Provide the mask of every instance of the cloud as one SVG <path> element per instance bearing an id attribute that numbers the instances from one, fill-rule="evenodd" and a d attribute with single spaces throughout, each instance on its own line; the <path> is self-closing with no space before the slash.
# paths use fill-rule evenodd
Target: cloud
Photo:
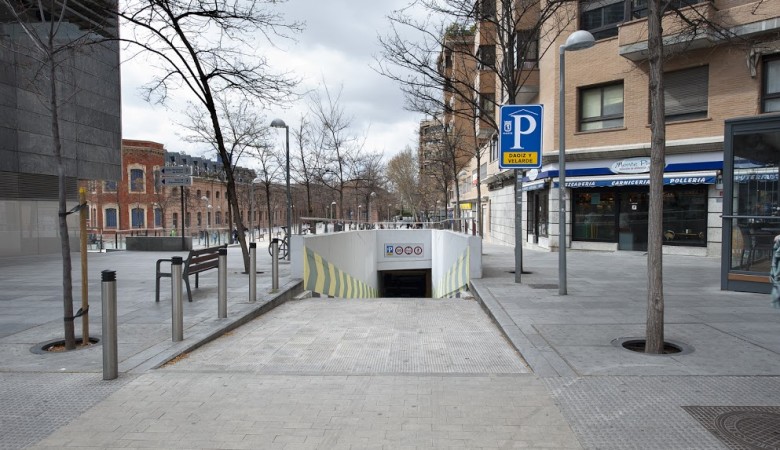
<path id="1" fill-rule="evenodd" d="M 302 79 L 301 91 L 321 90 L 324 81 L 333 94 L 342 88 L 341 103 L 346 113 L 353 118 L 353 135 L 366 135 L 366 149 L 385 152 L 388 158 L 408 145 L 415 145 L 420 115 L 403 110 L 403 96 L 397 84 L 375 72 L 371 67 L 380 49 L 377 36 L 389 27 L 386 17 L 392 10 L 406 6 L 407 0 L 379 2 L 347 0 L 292 0 L 279 6 L 288 20 L 306 22 L 306 29 L 293 41 L 280 40 L 273 45 L 258 42 L 258 51 L 266 56 L 274 71 L 281 72 L 289 71 Z M 148 78 L 149 69 L 139 57 L 123 65 L 123 120 L 125 137 L 163 142 L 169 150 L 184 151 L 200 154 L 203 150 L 183 142 L 178 135 L 183 132 L 175 123 L 182 120 L 180 112 L 186 107 L 187 93 L 183 90 L 174 92 L 168 109 L 146 104 L 136 91 Z M 301 99 L 292 104 L 265 111 L 270 120 L 275 117 L 283 118 L 291 127 L 308 109 L 305 99 Z"/>

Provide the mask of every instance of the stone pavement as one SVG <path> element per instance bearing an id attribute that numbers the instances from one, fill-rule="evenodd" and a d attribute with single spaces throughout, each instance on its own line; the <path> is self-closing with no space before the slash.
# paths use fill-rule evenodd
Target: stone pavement
<path id="1" fill-rule="evenodd" d="M 720 259 L 664 255 L 665 340 L 681 344 L 688 351 L 676 355 L 652 356 L 625 350 L 613 341 L 623 338 L 643 337 L 646 311 L 647 273 L 646 253 L 567 251 L 567 296 L 558 296 L 558 254 L 526 250 L 521 284 L 514 283 L 514 250 L 485 244 L 483 251 L 484 278 L 473 281 L 475 295 L 547 387 L 585 448 L 612 449 L 639 448 L 645 449 L 780 448 L 780 309 L 771 308 L 769 295 L 720 291 Z M 726 407 L 732 415 L 701 422 L 690 410 L 712 406 Z M 764 411 L 760 417 L 743 412 L 750 406 Z"/>
<path id="2" fill-rule="evenodd" d="M 216 320 L 216 273 L 204 277 L 192 305 L 185 305 L 185 344 L 170 343 L 170 302 L 154 303 L 154 254 L 142 259 L 138 253 L 90 254 L 90 273 L 95 272 L 91 311 L 99 304 L 99 270 L 117 269 L 120 312 L 120 378 L 112 381 L 101 381 L 100 347 L 69 353 L 70 357 L 31 355 L 30 346 L 61 336 L 61 301 L 57 300 L 58 263 L 35 257 L 0 260 L 0 449 L 35 447 L 278 448 L 558 448 L 641 449 L 780 448 L 780 310 L 772 309 L 767 295 L 719 291 L 719 259 L 665 255 L 666 338 L 686 347 L 685 354 L 656 356 L 632 353 L 613 344 L 614 339 L 644 335 L 646 258 L 641 252 L 568 252 L 568 296 L 557 294 L 557 254 L 526 249 L 522 284 L 514 284 L 512 248 L 484 245 L 483 279 L 472 281 L 476 298 L 507 338 L 505 342 L 468 299 L 354 301 L 311 299 L 286 303 L 178 360 L 153 371 L 159 364 L 217 335 L 257 315 L 254 308 L 272 298 L 258 286 L 259 305 L 244 306 L 246 291 L 232 280 L 245 279 L 238 268 L 229 271 L 229 322 Z M 283 279 L 283 287 L 294 288 L 296 281 Z M 230 249 L 229 261 L 237 261 L 237 249 Z M 99 318 L 93 318 L 93 330 L 99 330 Z"/>

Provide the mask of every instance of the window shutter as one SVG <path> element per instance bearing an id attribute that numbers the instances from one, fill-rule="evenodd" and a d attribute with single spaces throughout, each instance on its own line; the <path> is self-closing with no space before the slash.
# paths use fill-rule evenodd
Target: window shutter
<path id="1" fill-rule="evenodd" d="M 665 115 L 670 116 L 690 115 L 691 114 L 702 113 L 706 116 L 708 104 L 708 66 L 704 66 L 695 68 L 666 73 L 664 75 L 664 85 Z"/>

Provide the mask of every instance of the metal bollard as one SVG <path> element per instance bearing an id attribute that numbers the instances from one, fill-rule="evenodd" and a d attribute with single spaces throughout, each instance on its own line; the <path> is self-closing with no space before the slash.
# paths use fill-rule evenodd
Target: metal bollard
<path id="1" fill-rule="evenodd" d="M 174 256 L 171 263 L 172 309 L 172 342 L 183 341 L 183 310 L 182 287 L 182 273 L 183 257 Z"/>
<path id="2" fill-rule="evenodd" d="M 109 380 L 116 379 L 118 374 L 117 328 L 116 285 L 116 278 L 115 271 L 107 270 L 101 271 L 102 313 L 103 378 L 103 380 Z"/>
<path id="3" fill-rule="evenodd" d="M 278 268 L 279 252 L 279 239 L 275 237 L 272 241 L 272 292 L 276 292 L 279 288 L 279 272 Z"/>
<path id="4" fill-rule="evenodd" d="M 218 318 L 227 318 L 227 260 L 226 262 L 227 254 L 227 248 L 219 248 L 218 273 Z"/>
<path id="5" fill-rule="evenodd" d="M 256 302 L 256 242 L 252 242 L 250 245 L 250 260 L 249 283 L 249 302 L 252 303 Z"/>

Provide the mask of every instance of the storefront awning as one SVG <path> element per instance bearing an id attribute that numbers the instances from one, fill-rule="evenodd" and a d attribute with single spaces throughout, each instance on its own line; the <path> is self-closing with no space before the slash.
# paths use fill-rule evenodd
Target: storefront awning
<path id="1" fill-rule="evenodd" d="M 623 174 L 619 175 L 566 177 L 565 186 L 571 188 L 596 187 L 648 186 L 650 183 L 649 178 L 649 174 Z M 664 185 L 712 184 L 716 183 L 717 175 L 717 171 L 711 171 L 679 172 L 669 172 L 664 174 Z M 553 188 L 559 188 L 559 183 L 557 177 L 553 184 Z"/>
<path id="2" fill-rule="evenodd" d="M 541 180 L 537 180 L 528 182 L 523 182 L 521 188 L 522 191 L 530 191 L 542 189 L 546 187 L 545 183 L 547 179 L 539 179 Z"/>

